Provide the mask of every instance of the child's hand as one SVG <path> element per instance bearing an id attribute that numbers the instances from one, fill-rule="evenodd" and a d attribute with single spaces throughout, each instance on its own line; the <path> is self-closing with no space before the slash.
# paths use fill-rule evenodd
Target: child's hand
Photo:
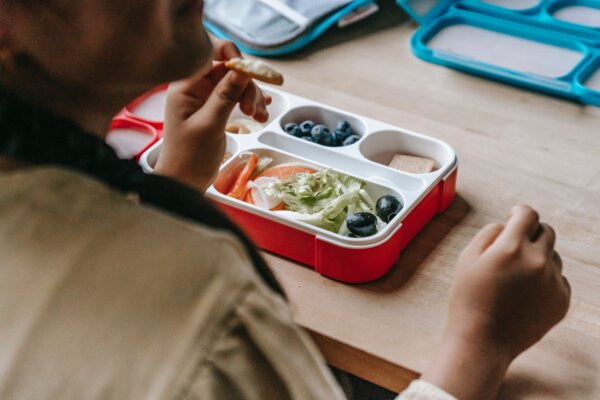
<path id="1" fill-rule="evenodd" d="M 215 58 L 216 62 L 208 74 L 171 84 L 168 91 L 165 119 L 163 147 L 155 168 L 155 173 L 171 177 L 204 192 L 214 180 L 224 155 L 226 144 L 225 127 L 233 109 L 239 102 L 241 111 L 261 122 L 266 122 L 268 115 L 266 107 L 272 101 L 261 92 L 249 77 L 234 71 L 229 71 L 221 62 L 241 55 L 233 43 L 220 41 L 216 45 Z"/>
<path id="2" fill-rule="evenodd" d="M 251 81 L 239 101 L 241 111 L 245 114 L 253 118 L 257 121 L 263 123 L 267 121 L 269 117 L 269 115 L 266 107 L 271 104 L 272 98 L 266 95 Z M 221 40 L 214 40 L 215 50 L 214 57 L 215 61 L 224 62 L 236 58 L 243 57 L 237 47 L 233 42 Z"/>
<path id="3" fill-rule="evenodd" d="M 568 282 L 562 275 L 562 260 L 554 248 L 556 236 L 552 228 L 546 224 L 540 224 L 538 214 L 529 207 L 520 206 L 513 209 L 506 225 L 489 225 L 478 234 L 463 252 L 458 262 L 456 279 L 451 292 L 447 327 L 441 346 L 424 374 L 424 378 L 440 386 L 462 400 L 493 398 L 509 365 L 515 357 L 542 338 L 550 329 L 564 317 L 569 307 L 570 289 Z"/>
<path id="4" fill-rule="evenodd" d="M 570 290 L 568 282 L 562 275 L 562 260 L 554 248 L 556 237 L 554 230 L 548 225 L 540 222 L 538 214 L 529 207 L 520 206 L 513 209 L 506 225 L 490 225 L 483 229 L 466 248 L 459 259 L 456 278 L 451 294 L 448 330 L 457 335 L 485 340 L 491 345 L 499 347 L 513 358 L 541 339 L 543 335 L 564 317 L 569 306 Z"/>

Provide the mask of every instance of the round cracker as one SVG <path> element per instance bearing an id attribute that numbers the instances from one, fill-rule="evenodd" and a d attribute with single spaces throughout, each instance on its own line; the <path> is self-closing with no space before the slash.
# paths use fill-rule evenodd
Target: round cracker
<path id="1" fill-rule="evenodd" d="M 246 75 L 254 79 L 264 82 L 275 85 L 282 85 L 284 80 L 282 74 L 277 71 L 269 65 L 265 63 L 268 68 L 268 73 L 258 73 L 252 70 L 252 64 L 256 62 L 251 60 L 235 58 L 226 62 L 225 65 L 228 69 L 234 70 L 241 73 Z"/>

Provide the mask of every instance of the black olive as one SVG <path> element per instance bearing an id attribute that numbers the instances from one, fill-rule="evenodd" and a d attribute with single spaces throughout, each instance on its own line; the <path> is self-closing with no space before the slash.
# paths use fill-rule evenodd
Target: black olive
<path id="1" fill-rule="evenodd" d="M 402 210 L 403 206 L 400 202 L 395 196 L 387 195 L 382 197 L 377 201 L 376 206 L 377 215 L 385 222 L 388 223 Z"/>
<path id="2" fill-rule="evenodd" d="M 366 237 L 371 236 L 377 233 L 377 218 L 374 214 L 366 212 L 361 212 L 353 214 L 347 216 L 346 221 L 348 229 L 354 234 L 359 237 Z"/>

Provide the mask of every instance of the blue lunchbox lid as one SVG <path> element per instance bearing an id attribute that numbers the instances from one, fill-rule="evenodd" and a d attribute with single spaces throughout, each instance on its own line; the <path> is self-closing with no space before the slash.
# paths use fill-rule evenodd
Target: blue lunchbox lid
<path id="1" fill-rule="evenodd" d="M 411 40 L 412 51 L 421 59 L 473 74 L 592 105 L 600 106 L 600 0 L 397 0 L 398 5 L 405 9 L 410 16 L 421 25 Z"/>

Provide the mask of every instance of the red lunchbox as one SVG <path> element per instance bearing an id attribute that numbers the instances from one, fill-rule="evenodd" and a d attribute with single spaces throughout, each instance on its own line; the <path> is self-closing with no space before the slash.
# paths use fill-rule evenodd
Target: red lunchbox
<path id="1" fill-rule="evenodd" d="M 318 273 L 340 281 L 355 283 L 372 281 L 382 276 L 394 266 L 404 248 L 435 215 L 446 210 L 455 196 L 458 160 L 454 151 L 449 145 L 437 139 L 337 109 L 269 87 L 261 87 L 267 94 L 273 97 L 273 103 L 270 107 L 270 120 L 254 132 L 246 134 L 227 133 L 227 152 L 232 156 L 222 166 L 216 180 L 205 195 L 217 203 L 228 216 L 244 229 L 259 247 L 313 267 Z M 273 159 L 273 165 L 292 163 L 310 166 L 319 170 L 328 169 L 358 178 L 366 183 L 365 189 L 374 200 L 385 194 L 397 197 L 403 205 L 401 212 L 376 234 L 370 237 L 354 238 L 340 235 L 228 196 L 227 192 L 250 156 L 250 152 Z M 327 147 L 288 135 L 283 128 L 289 122 L 298 122 L 310 120 L 333 128 L 339 120 L 346 120 L 361 138 L 357 143 L 343 147 Z M 150 127 L 161 133 L 164 110 L 165 87 L 161 87 L 134 102 L 115 121 L 123 119 Z M 406 173 L 388 166 L 393 157 L 399 153 L 426 157 L 436 161 L 435 171 L 423 174 Z M 159 133 L 156 142 L 139 154 L 139 160 L 144 169 L 150 174 L 162 147 Z M 230 119 L 234 120 L 244 116 L 237 108 Z"/>

